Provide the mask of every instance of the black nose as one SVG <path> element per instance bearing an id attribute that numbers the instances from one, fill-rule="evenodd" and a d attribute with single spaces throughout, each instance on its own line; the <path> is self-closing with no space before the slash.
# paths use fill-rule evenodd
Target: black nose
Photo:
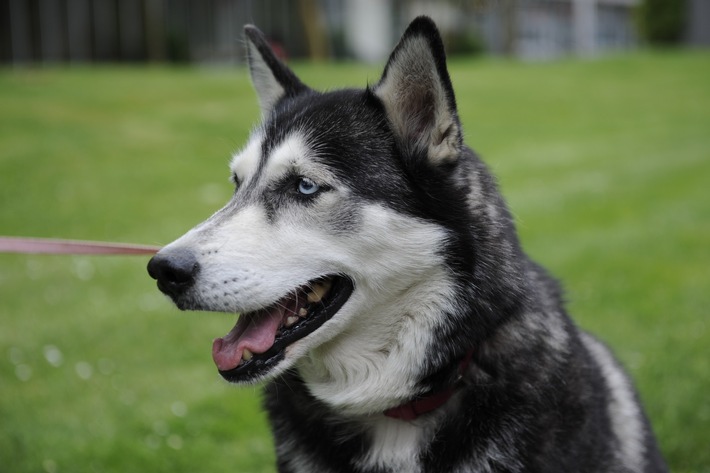
<path id="1" fill-rule="evenodd" d="M 179 296 L 192 286 L 194 283 L 200 267 L 194 254 L 190 251 L 182 249 L 161 251 L 150 260 L 147 267 L 148 272 L 151 277 L 157 280 L 159 289 L 164 293 L 174 298 Z"/>

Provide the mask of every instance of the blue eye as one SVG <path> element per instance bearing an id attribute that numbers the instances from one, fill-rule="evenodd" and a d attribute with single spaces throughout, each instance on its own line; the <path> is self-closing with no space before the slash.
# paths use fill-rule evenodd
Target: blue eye
<path id="1" fill-rule="evenodd" d="M 320 186 L 310 179 L 304 177 L 299 179 L 298 184 L 298 192 L 304 195 L 311 195 L 317 192 L 320 188 Z"/>

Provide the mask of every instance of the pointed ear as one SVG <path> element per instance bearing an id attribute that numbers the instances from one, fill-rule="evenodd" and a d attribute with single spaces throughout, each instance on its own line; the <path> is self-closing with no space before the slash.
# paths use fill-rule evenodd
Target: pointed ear
<path id="1" fill-rule="evenodd" d="M 404 147 L 405 152 L 425 152 L 433 165 L 456 162 L 462 146 L 462 133 L 457 114 L 454 93 L 446 67 L 446 58 L 441 37 L 433 21 L 427 17 L 418 17 L 409 26 L 388 60 L 382 78 L 373 90 L 383 103 L 393 130 Z"/>
<path id="2" fill-rule="evenodd" d="M 256 90 L 263 118 L 268 116 L 276 104 L 284 97 L 292 97 L 309 90 L 298 78 L 276 55 L 269 45 L 262 32 L 254 26 L 248 25 L 244 27 L 247 46 L 247 60 L 252 82 Z"/>

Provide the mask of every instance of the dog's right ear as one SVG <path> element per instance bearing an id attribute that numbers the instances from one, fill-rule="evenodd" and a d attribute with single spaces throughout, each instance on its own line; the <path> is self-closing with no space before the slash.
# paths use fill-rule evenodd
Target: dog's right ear
<path id="1" fill-rule="evenodd" d="M 276 104 L 284 97 L 292 97 L 309 90 L 298 78 L 276 55 L 259 29 L 252 25 L 245 25 L 244 30 L 247 43 L 247 60 L 252 82 L 256 90 L 263 117 L 267 117 L 271 112 Z"/>

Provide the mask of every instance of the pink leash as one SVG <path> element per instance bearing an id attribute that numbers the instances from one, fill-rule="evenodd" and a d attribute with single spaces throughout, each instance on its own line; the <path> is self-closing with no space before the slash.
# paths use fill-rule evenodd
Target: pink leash
<path id="1" fill-rule="evenodd" d="M 153 246 L 86 241 L 55 239 L 25 238 L 19 237 L 0 237 L 0 253 L 48 254 L 101 255 L 151 255 L 157 253 L 160 247 Z"/>

